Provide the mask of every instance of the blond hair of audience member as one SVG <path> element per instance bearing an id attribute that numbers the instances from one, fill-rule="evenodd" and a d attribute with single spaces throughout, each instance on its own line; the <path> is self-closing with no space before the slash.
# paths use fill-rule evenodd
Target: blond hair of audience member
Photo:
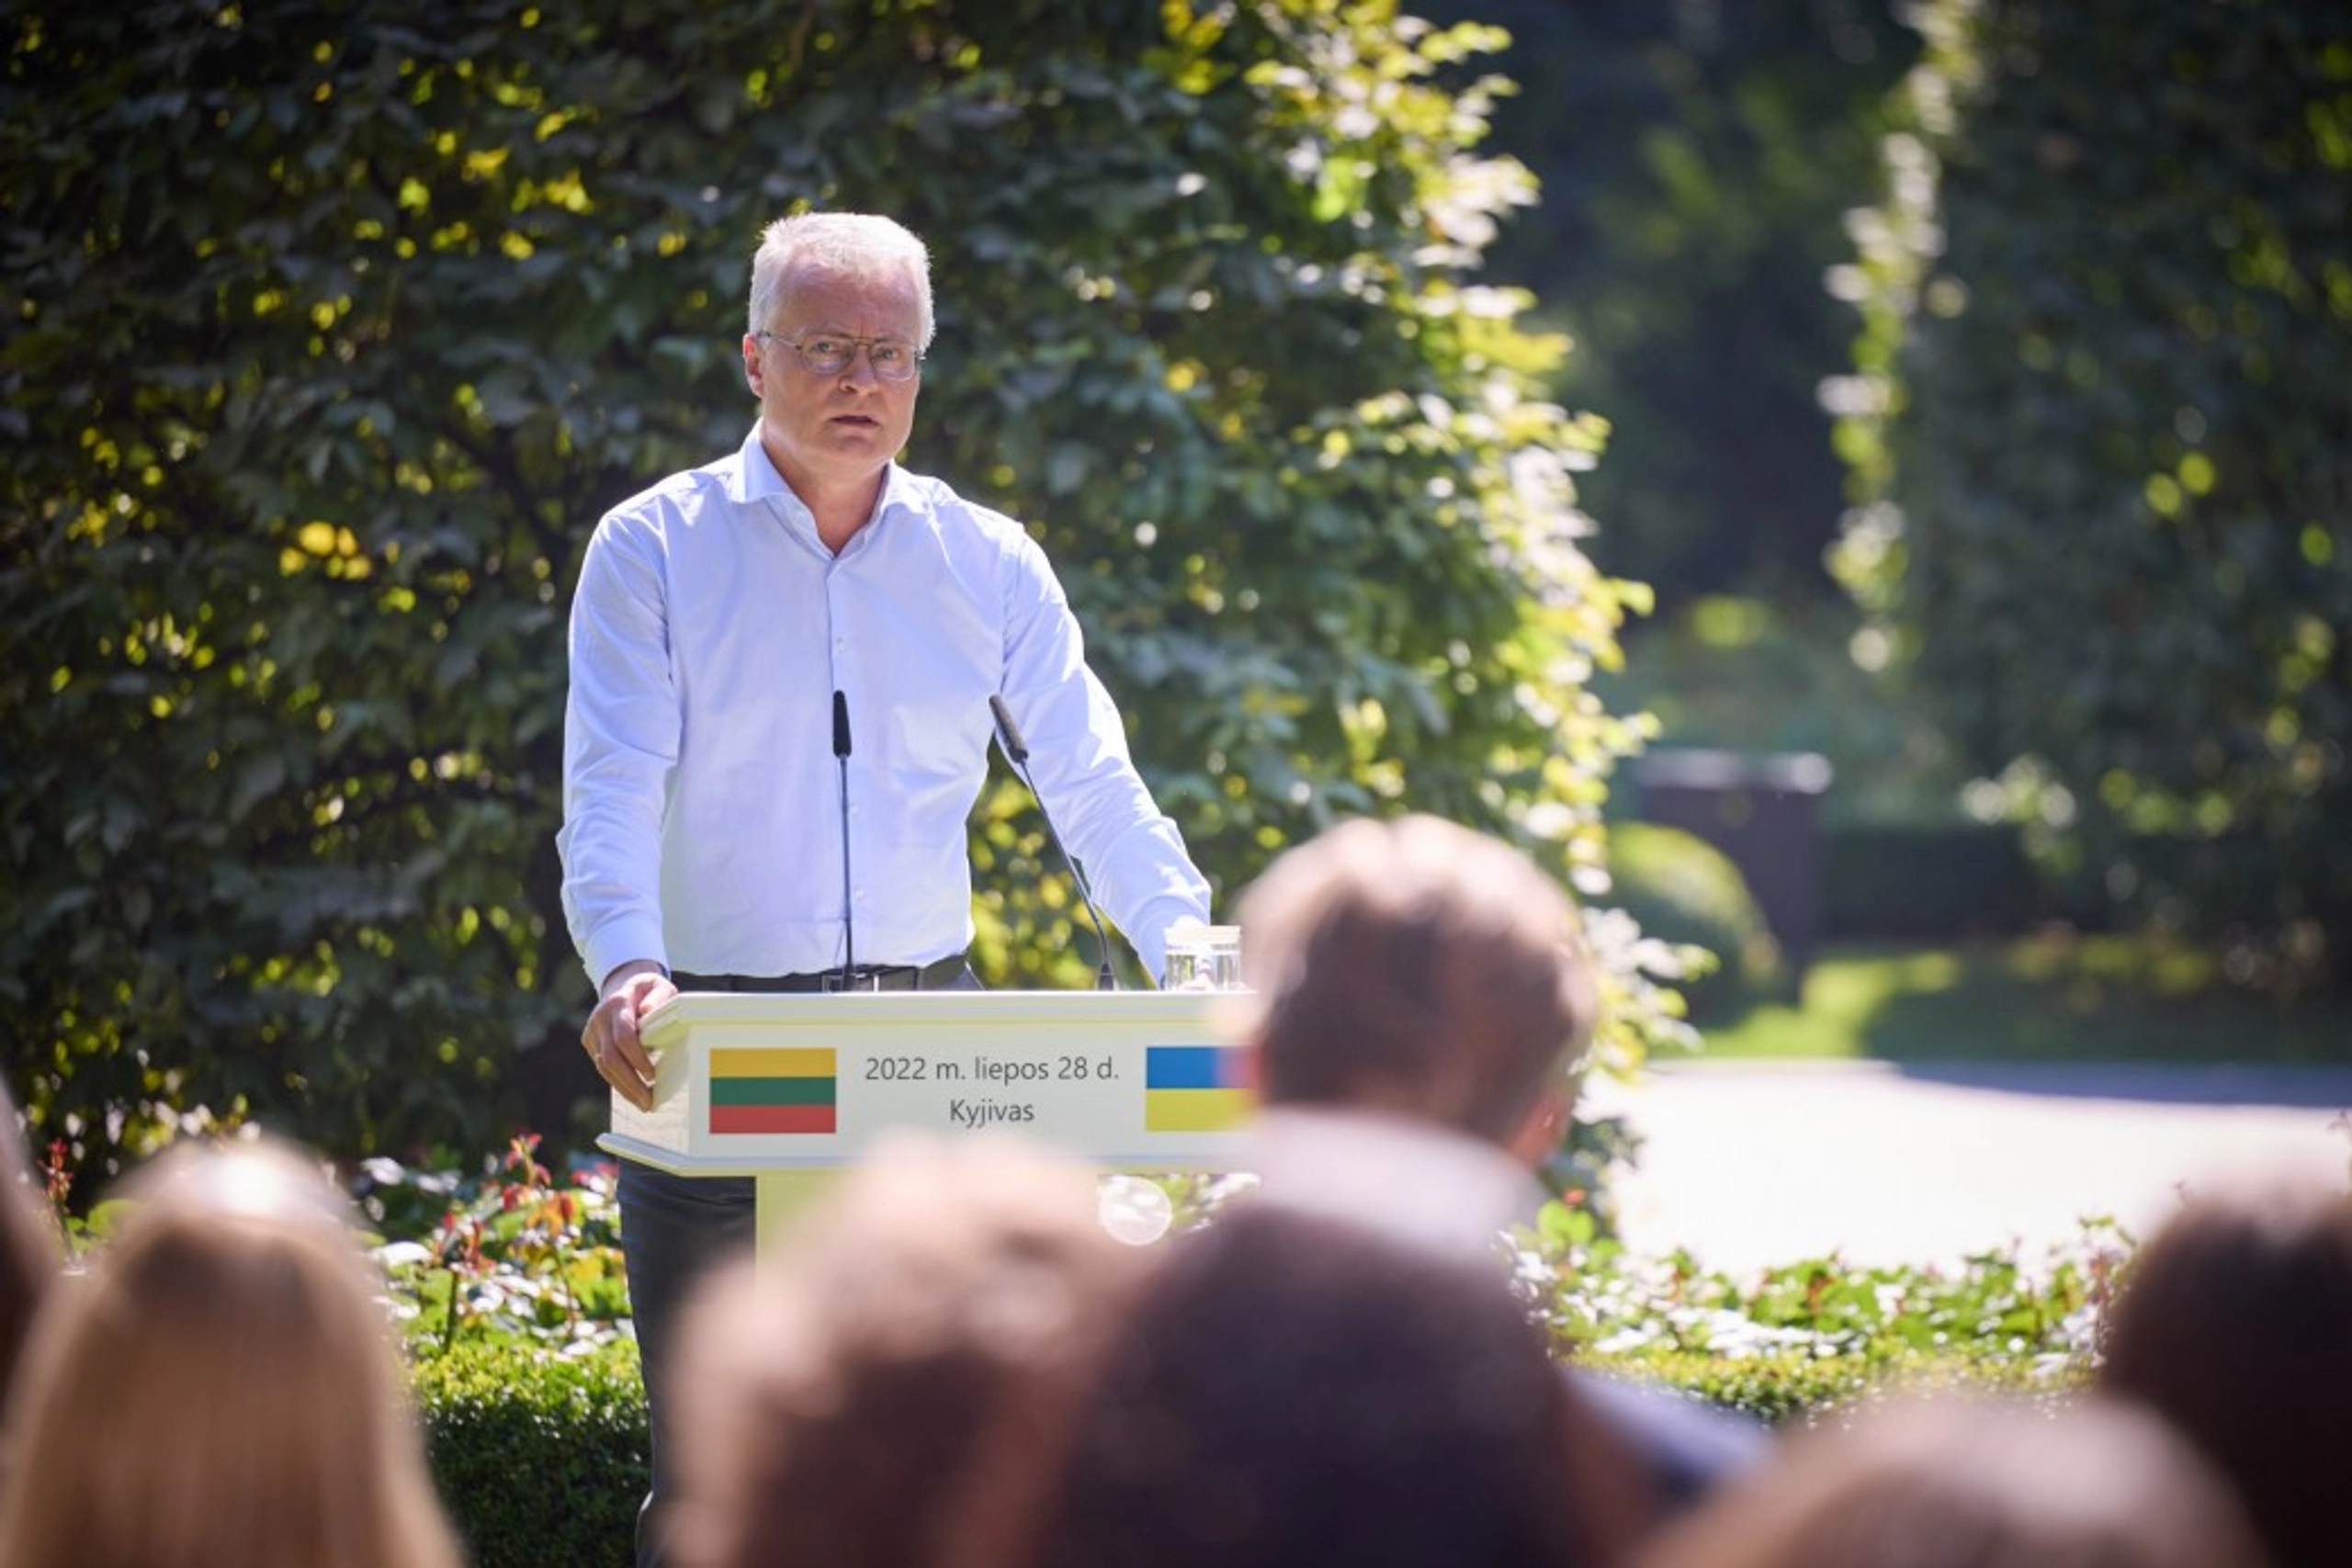
<path id="1" fill-rule="evenodd" d="M 42 1208 L 46 1200 L 22 1144 L 22 1131 L 15 1103 L 5 1085 L 0 1085 L 0 1131 L 11 1141 L 0 1153 L 0 1393 L 6 1393 L 38 1311 L 53 1288 L 62 1264 L 56 1235 Z"/>
<path id="2" fill-rule="evenodd" d="M 1591 965 L 1581 948 L 1576 912 L 1562 889 L 1516 847 L 1441 818 L 1419 814 L 1390 820 L 1351 820 L 1283 854 L 1246 893 L 1240 906 L 1246 990 L 1230 998 L 1227 1016 L 1238 1038 L 1260 1046 L 1261 1088 L 1266 1104 L 1343 1107 L 1437 1122 L 1532 1159 L 1556 1140 L 1568 1107 L 1566 1065 L 1590 1040 L 1600 1006 Z"/>
<path id="3" fill-rule="evenodd" d="M 673 1348 L 680 1391 L 678 1494 L 670 1518 L 669 1550 L 685 1568 L 986 1568 L 1023 1560 L 1066 1421 L 1103 1325 L 1142 1269 L 1141 1256 L 1102 1229 L 1091 1170 L 1006 1137 L 948 1144 L 905 1134 L 879 1148 L 820 1201 L 769 1268 L 744 1261 L 715 1276 L 697 1292 Z"/>
<path id="4" fill-rule="evenodd" d="M 2233 1495 L 2196 1452 L 2154 1416 L 2119 1403 L 2087 1398 L 2054 1411 L 1973 1399 L 1908 1401 L 1866 1412 L 1849 1426 L 1804 1433 L 1664 1534 L 1637 1561 L 1637 1568 L 2266 1568 L 2267 1562 Z"/>
<path id="5" fill-rule="evenodd" d="M 83 1278 L 56 1292 L 37 1327 L 16 1393 L 5 1491 L 0 1493 L 0 1568 L 457 1568 L 460 1552 L 430 1482 L 419 1432 L 402 1402 L 395 1345 L 376 1278 L 339 1194 L 293 1150 L 267 1145 L 178 1145 L 140 1169 L 121 1188 L 133 1205 Z"/>
<path id="6" fill-rule="evenodd" d="M 2233 1483 L 2279 1568 L 2332 1568 L 2352 1562 L 2352 1508 L 2346 1498 L 2346 1463 L 2352 1463 L 2352 1197 L 2333 1183 L 2282 1178 L 2238 1182 L 2200 1195 L 2174 1214 L 2133 1260 L 2109 1322 L 2099 1384 L 2112 1393 L 2144 1401 L 2195 1442 Z"/>

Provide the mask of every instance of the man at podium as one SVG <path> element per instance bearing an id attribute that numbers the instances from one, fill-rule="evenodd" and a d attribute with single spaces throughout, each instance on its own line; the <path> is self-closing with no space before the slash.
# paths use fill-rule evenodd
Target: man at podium
<path id="1" fill-rule="evenodd" d="M 568 927 L 600 996 L 581 1039 L 602 1077 L 630 1102 L 650 1107 L 654 1074 L 639 1020 L 679 990 L 809 991 L 969 987 L 970 891 L 966 822 L 985 777 L 998 706 L 1027 739 L 1031 780 L 1101 900 L 1153 976 L 1162 973 L 1166 929 L 1209 914 L 1208 886 L 1133 766 L 1119 714 L 1085 660 L 1081 633 L 1047 559 L 1021 525 L 901 466 L 934 324 L 928 255 L 915 234 L 880 216 L 810 212 L 771 224 L 754 257 L 741 360 L 759 415 L 739 451 L 670 477 L 605 513 L 590 540 L 571 612 L 560 856 Z M 639 1565 L 661 1562 L 655 1508 L 662 1493 L 663 1340 L 694 1276 L 753 1236 L 752 1179 L 682 1177 L 624 1160 L 619 1190 L 625 1258 L 654 1427 L 654 1485 L 638 1532 Z"/>

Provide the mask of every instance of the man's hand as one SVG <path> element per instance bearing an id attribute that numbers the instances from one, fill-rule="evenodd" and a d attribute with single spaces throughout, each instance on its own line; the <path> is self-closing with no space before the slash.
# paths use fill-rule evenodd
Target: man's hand
<path id="1" fill-rule="evenodd" d="M 639 1027 L 642 1017 L 678 992 L 660 965 L 650 960 L 637 960 L 617 966 L 604 981 L 601 997 L 582 1031 L 582 1043 L 604 1080 L 640 1110 L 651 1109 L 655 1066 L 640 1038 Z"/>

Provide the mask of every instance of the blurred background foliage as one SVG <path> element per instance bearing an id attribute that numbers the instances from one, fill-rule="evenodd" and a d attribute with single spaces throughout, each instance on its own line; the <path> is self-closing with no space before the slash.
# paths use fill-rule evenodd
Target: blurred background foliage
<path id="1" fill-rule="evenodd" d="M 1587 506 L 1607 525 L 1594 550 L 1608 570 L 1652 584 L 1669 615 L 1699 595 L 1731 592 L 1818 599 L 1828 586 L 1822 561 L 1844 506 L 1844 478 L 1815 389 L 1845 366 L 1854 314 L 1822 288 L 1825 272 L 1851 257 L 1841 219 L 1873 192 L 1886 101 L 1920 48 L 1887 0 L 1424 0 L 1428 15 L 1494 22 L 1512 36 L 1498 64 L 1519 87 L 1495 107 L 1496 145 L 1526 162 L 1541 181 L 1542 203 L 1510 221 L 1492 251 L 1495 271 L 1537 292 L 1537 320 L 1570 335 L 1577 346 L 1555 380 L 1563 401 L 1609 422 L 1609 458 L 1583 485 Z"/>
<path id="2" fill-rule="evenodd" d="M 552 897 L 563 619 L 580 546 L 605 503 L 734 444 L 751 413 L 734 363 L 745 265 L 760 223 L 799 203 L 890 209 L 933 240 L 943 319 L 912 460 L 1028 520 L 1057 561 L 1149 775 L 1227 899 L 1275 852 L 1339 815 L 1422 808 L 1514 834 L 1599 904 L 1676 889 L 1736 964 L 1761 954 L 1740 888 L 1654 853 L 1609 888 L 1603 822 L 1641 809 L 1611 771 L 1644 743 L 1826 757 L 1836 780 L 1818 803 L 1821 935 L 1939 942 L 2074 931 L 2069 985 L 2127 951 L 2271 999 L 2352 987 L 2350 453 L 2343 371 L 2352 300 L 2352 16 L 2318 0 L 2047 4 L 2023 0 L 1446 0 L 1336 6 L 1317 0 L 635 4 L 577 17 L 510 0 L 115 7 L 12 6 L 0 90 L 0 978 L 10 1080 L 77 1167 L 103 1167 L 187 1123 L 259 1113 L 345 1153 L 496 1145 L 513 1121 L 595 1122 L 571 1039 L 588 998 Z M 1091 959 L 1033 810 L 1006 774 L 974 814 L 978 964 L 998 984 L 1083 984 Z M 1606 1063 L 1680 1036 L 1661 946 L 1601 918 L 1618 1016 Z"/>
<path id="3" fill-rule="evenodd" d="M 1857 501 L 1835 560 L 1870 618 L 1863 644 L 1931 705 L 1973 778 L 1968 803 L 1978 817 L 2020 824 L 2043 864 L 2089 878 L 2120 918 L 2223 947 L 2229 977 L 2275 989 L 2352 987 L 2352 11 L 2289 0 L 2153 7 L 1937 0 L 1917 11 L 1928 48 L 1895 99 L 1883 197 L 1852 222 L 1859 255 L 1831 278 L 1864 312 L 1855 373 L 1832 389 Z"/>
<path id="4" fill-rule="evenodd" d="M 522 1118 L 556 1137 L 602 1124 L 573 1040 L 589 998 L 554 897 L 564 620 L 580 551 L 600 510 L 662 473 L 732 448 L 753 413 L 736 355 L 749 256 L 763 222 L 801 204 L 889 210 L 933 242 L 942 322 L 911 460 L 1029 522 L 1057 562 L 1149 776 L 1226 899 L 1281 848 L 1342 815 L 1419 808 L 1514 835 L 1585 889 L 1599 888 L 1606 775 L 1641 737 L 1589 691 L 1635 592 L 1593 568 L 1572 483 L 1602 438 L 1544 395 L 1565 350 L 1479 268 L 1501 211 L 1532 194 L 1516 164 L 1483 158 L 1485 30 L 1440 31 L 1379 4 L 870 0 L 541 8 L 517 0 L 79 6 L 34 1 L 9 9 L 0 99 L 0 998 L 11 1082 L 69 1170 L 102 1172 L 181 1128 L 255 1116 L 343 1156 L 492 1147 Z M 1083 983 L 1063 880 L 1007 773 L 974 818 L 982 970 L 997 983 Z M 1622 1066 L 1677 1023 L 1623 925 L 1604 922 L 1616 1016 L 1601 1058 Z"/>
<path id="5" fill-rule="evenodd" d="M 1611 825 L 1607 840 L 1614 901 L 1654 941 L 1697 947 L 1708 954 L 1708 964 L 1680 986 L 1692 1024 L 1702 1029 L 1743 1017 L 1756 1003 L 1781 993 L 1788 980 L 1777 939 L 1737 863 L 1721 850 L 1687 829 L 1659 823 L 1623 820 Z"/>
<path id="6" fill-rule="evenodd" d="M 1826 756 L 1837 781 L 1819 803 L 1823 932 L 1832 938 L 2002 939 L 2052 926 L 2128 934 L 2152 971 L 2186 944 L 2210 956 L 2211 984 L 2272 998 L 2352 990 L 2352 835 L 2344 831 L 2352 728 L 2352 448 L 2342 367 L 2352 334 L 2352 13 L 2314 0 L 2254 0 L 2163 7 L 2035 0 L 1769 0 L 1763 4 L 1431 0 L 1432 15 L 1476 15 L 1512 30 L 1496 139 L 1541 179 L 1544 201 L 1510 224 L 1493 253 L 1577 346 L 1555 382 L 1563 402 L 1609 420 L 1608 460 L 1585 483 L 1600 564 L 1652 585 L 1661 614 L 1627 632 L 1625 671 L 1598 682 L 1612 708 L 1655 714 L 1662 746 Z"/>

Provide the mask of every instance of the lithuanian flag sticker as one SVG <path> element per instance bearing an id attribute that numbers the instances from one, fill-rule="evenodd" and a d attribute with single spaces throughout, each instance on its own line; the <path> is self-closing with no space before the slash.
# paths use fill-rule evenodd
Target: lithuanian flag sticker
<path id="1" fill-rule="evenodd" d="M 708 1132 L 713 1134 L 831 1134 L 837 1131 L 837 1052 L 831 1048 L 716 1048 L 709 1052 Z"/>

